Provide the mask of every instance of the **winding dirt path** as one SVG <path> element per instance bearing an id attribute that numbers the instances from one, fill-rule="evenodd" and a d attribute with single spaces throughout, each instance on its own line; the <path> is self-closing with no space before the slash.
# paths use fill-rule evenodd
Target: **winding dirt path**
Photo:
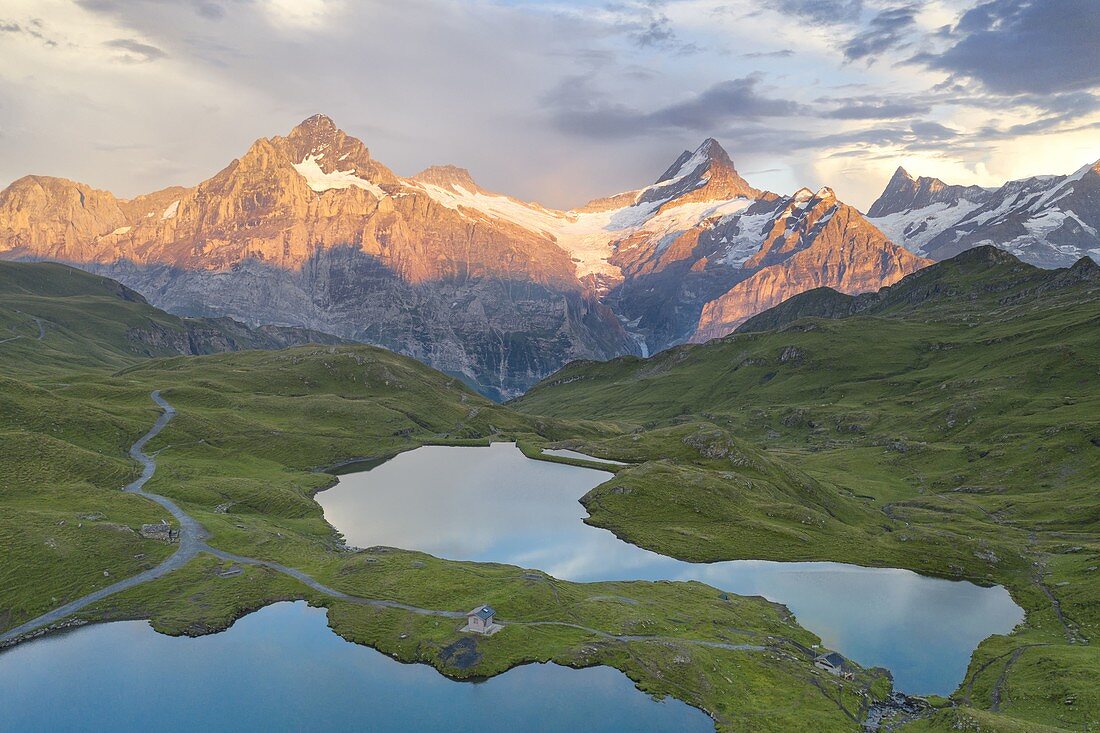
<path id="1" fill-rule="evenodd" d="M 390 600 L 365 598 L 351 595 L 325 585 L 300 570 L 277 563 L 234 554 L 211 547 L 206 542 L 210 535 L 205 528 L 170 499 L 144 490 L 144 486 L 153 477 L 156 467 L 156 453 L 151 456 L 145 453 L 145 446 L 163 430 L 176 414 L 176 410 L 162 398 L 159 390 L 151 393 L 152 399 L 163 411 L 150 430 L 131 447 L 129 454 L 143 466 L 142 474 L 122 490 L 141 496 L 160 505 L 172 514 L 180 526 L 179 544 L 175 553 L 155 567 L 91 593 L 24 623 L 0 635 L 0 648 L 12 645 L 31 633 L 58 623 L 84 608 L 110 596 L 164 576 L 185 565 L 201 553 L 245 565 L 265 567 L 294 578 L 316 591 L 330 597 L 360 605 L 406 611 L 422 615 L 459 619 L 465 617 L 465 612 L 422 608 Z M 562 626 L 574 628 L 608 639 L 626 642 L 649 642 L 676 643 L 740 651 L 767 651 L 767 646 L 659 636 L 619 635 L 564 621 L 538 621 L 534 622 L 506 622 L 518 626 Z"/>
<path id="2" fill-rule="evenodd" d="M 46 332 L 44 319 L 21 312 L 17 310 L 14 312 L 26 315 L 36 322 L 38 333 L 36 340 L 41 341 L 45 338 L 45 334 Z M 0 344 L 7 343 L 25 337 L 21 334 L 5 339 L 0 339 Z"/>
<path id="3" fill-rule="evenodd" d="M 142 475 L 122 490 L 143 496 L 162 505 L 172 513 L 180 523 L 181 530 L 179 547 L 175 553 L 157 566 L 93 592 L 16 627 L 0 635 L 0 645 L 4 645 L 26 634 L 59 622 L 91 604 L 123 591 L 163 576 L 183 566 L 205 548 L 206 531 L 201 525 L 167 498 L 145 492 L 143 488 L 155 471 L 155 458 L 145 454 L 143 450 L 146 444 L 162 431 L 175 414 L 175 410 L 156 393 L 152 392 L 152 399 L 165 410 L 150 430 L 130 448 L 130 455 L 143 465 Z"/>

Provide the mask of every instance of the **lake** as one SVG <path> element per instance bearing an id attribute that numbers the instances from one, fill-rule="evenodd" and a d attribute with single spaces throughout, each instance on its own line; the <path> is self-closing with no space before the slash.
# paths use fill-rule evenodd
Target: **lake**
<path id="1" fill-rule="evenodd" d="M 949 694 L 963 678 L 973 648 L 988 635 L 1010 632 L 1025 616 L 1004 588 L 926 577 L 903 569 L 873 568 L 830 562 L 778 562 L 747 560 L 703 564 L 680 561 L 623 542 L 608 531 L 583 524 L 587 513 L 577 499 L 610 477 L 606 472 L 527 458 L 512 443 L 495 443 L 489 447 L 424 447 L 401 454 L 365 472 L 342 475 L 338 485 L 317 495 L 327 520 L 355 547 L 382 545 L 422 551 L 447 559 L 506 563 L 544 571 L 561 579 L 584 582 L 611 580 L 697 580 L 732 593 L 761 596 L 789 607 L 801 625 L 819 635 L 825 645 L 864 665 L 890 668 L 897 688 L 912 694 Z"/>
<path id="2" fill-rule="evenodd" d="M 0 653 L 0 731 L 93 731 L 144 730 L 168 731 L 247 730 L 265 731 L 350 730 L 379 731 L 442 730 L 475 733 L 510 733 L 514 731 L 590 731 L 612 733 L 627 730 L 713 732 L 713 724 L 705 714 L 674 699 L 657 701 L 637 690 L 624 674 L 608 667 L 575 670 L 551 664 L 526 665 L 480 683 L 450 681 L 426 665 L 405 665 L 369 648 L 345 641 L 328 629 L 325 611 L 298 602 L 274 604 L 241 619 L 226 632 L 199 638 L 175 638 L 158 634 L 145 622 L 120 622 L 91 626 L 25 643 Z"/>

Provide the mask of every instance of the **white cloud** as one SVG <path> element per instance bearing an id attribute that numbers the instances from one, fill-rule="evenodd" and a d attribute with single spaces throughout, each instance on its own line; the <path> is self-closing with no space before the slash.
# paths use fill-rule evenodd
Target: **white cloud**
<path id="1" fill-rule="evenodd" d="M 280 134 L 311 113 L 324 112 L 367 143 L 378 158 L 406 176 L 436 162 L 467 166 L 485 187 L 561 207 L 650 182 L 680 151 L 711 135 L 719 138 L 742 170 L 768 170 L 751 182 L 780 192 L 827 183 L 856 205 L 867 206 L 898 162 L 963 183 L 1073 168 L 1100 155 L 1086 134 L 1047 129 L 1041 135 L 993 138 L 983 128 L 1027 124 L 1044 114 L 1034 106 L 932 90 L 946 75 L 904 62 L 918 47 L 933 49 L 935 29 L 960 17 L 963 0 L 932 0 L 917 13 L 915 48 L 886 50 L 873 64 L 844 62 L 843 43 L 889 3 L 865 0 L 862 16 L 824 27 L 803 16 L 782 15 L 776 3 L 699 0 L 644 2 L 477 0 L 262 0 L 213 4 L 207 0 L 0 0 L 0 27 L 17 26 L 21 32 L 0 32 L 0 185 L 29 172 L 63 175 L 129 195 L 211 176 L 259 137 Z M 794 102 L 799 113 L 766 121 L 705 114 L 691 116 L 693 126 L 662 125 L 635 136 L 562 130 L 552 105 L 589 88 L 608 106 L 647 111 L 680 108 L 690 100 L 726 99 L 702 92 L 758 73 L 760 95 Z M 825 119 L 814 114 L 841 106 L 837 99 L 929 99 L 920 120 Z M 945 124 L 961 135 L 916 149 L 904 135 L 913 121 Z M 699 131 L 699 119 L 713 119 L 717 129 Z"/>
<path id="2" fill-rule="evenodd" d="M 275 26 L 292 30 L 299 29 L 318 30 L 334 22 L 345 8 L 345 3 L 339 0 L 263 0 L 262 5 L 264 11 Z"/>

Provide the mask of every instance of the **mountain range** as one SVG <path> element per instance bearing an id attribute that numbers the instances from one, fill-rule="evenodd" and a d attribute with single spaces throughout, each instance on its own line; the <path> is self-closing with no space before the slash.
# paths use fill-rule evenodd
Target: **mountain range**
<path id="1" fill-rule="evenodd" d="M 922 177 L 914 178 L 903 168 L 898 168 L 883 193 L 868 210 L 870 221 L 894 241 L 919 255 L 942 261 L 977 245 L 996 245 L 1035 265 L 1049 268 L 1069 266 L 1084 255 L 1100 261 L 1100 160 L 1065 176 L 1037 176 L 1008 182 L 997 188 L 950 185 L 936 178 Z"/>
<path id="2" fill-rule="evenodd" d="M 513 397 L 571 360 L 649 354 L 686 341 L 701 341 L 729 333 L 750 317 L 806 290 L 826 286 L 848 294 L 876 290 L 974 243 L 1038 229 L 1031 218 L 996 224 L 991 217 L 962 218 L 994 203 L 993 192 L 896 175 L 867 218 L 825 188 L 784 196 L 754 188 L 739 174 L 725 150 L 713 138 L 680 155 L 653 183 L 563 212 L 485 190 L 462 168 L 437 165 L 406 179 L 373 158 L 365 145 L 317 114 L 282 136 L 261 139 L 216 175 L 192 188 L 174 187 L 126 200 L 77 182 L 44 176 L 22 177 L 0 193 L 0 258 L 63 262 L 117 279 L 171 313 L 307 328 L 389 348 L 451 373 L 497 399 Z M 1095 207 L 1077 218 L 1096 194 L 1094 167 L 1032 204 L 1036 211 L 1063 211 L 1062 226 L 1043 241 L 1092 236 Z M 1012 246 L 1046 265 L 1046 249 L 1021 243 Z M 947 246 L 938 242 L 971 225 L 983 222 Z M 958 214 L 950 229 L 939 224 Z"/>

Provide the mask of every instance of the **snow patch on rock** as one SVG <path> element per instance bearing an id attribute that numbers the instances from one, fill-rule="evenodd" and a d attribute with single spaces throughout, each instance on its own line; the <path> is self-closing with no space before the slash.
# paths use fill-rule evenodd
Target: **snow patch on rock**
<path id="1" fill-rule="evenodd" d="M 308 155 L 301 163 L 291 164 L 294 168 L 305 180 L 310 189 L 316 192 L 322 192 L 333 189 L 346 189 L 352 187 L 360 188 L 368 191 L 380 199 L 388 195 L 381 187 L 370 181 L 357 176 L 354 170 L 325 172 L 317 162 L 322 159 L 324 154 L 316 155 Z"/>

